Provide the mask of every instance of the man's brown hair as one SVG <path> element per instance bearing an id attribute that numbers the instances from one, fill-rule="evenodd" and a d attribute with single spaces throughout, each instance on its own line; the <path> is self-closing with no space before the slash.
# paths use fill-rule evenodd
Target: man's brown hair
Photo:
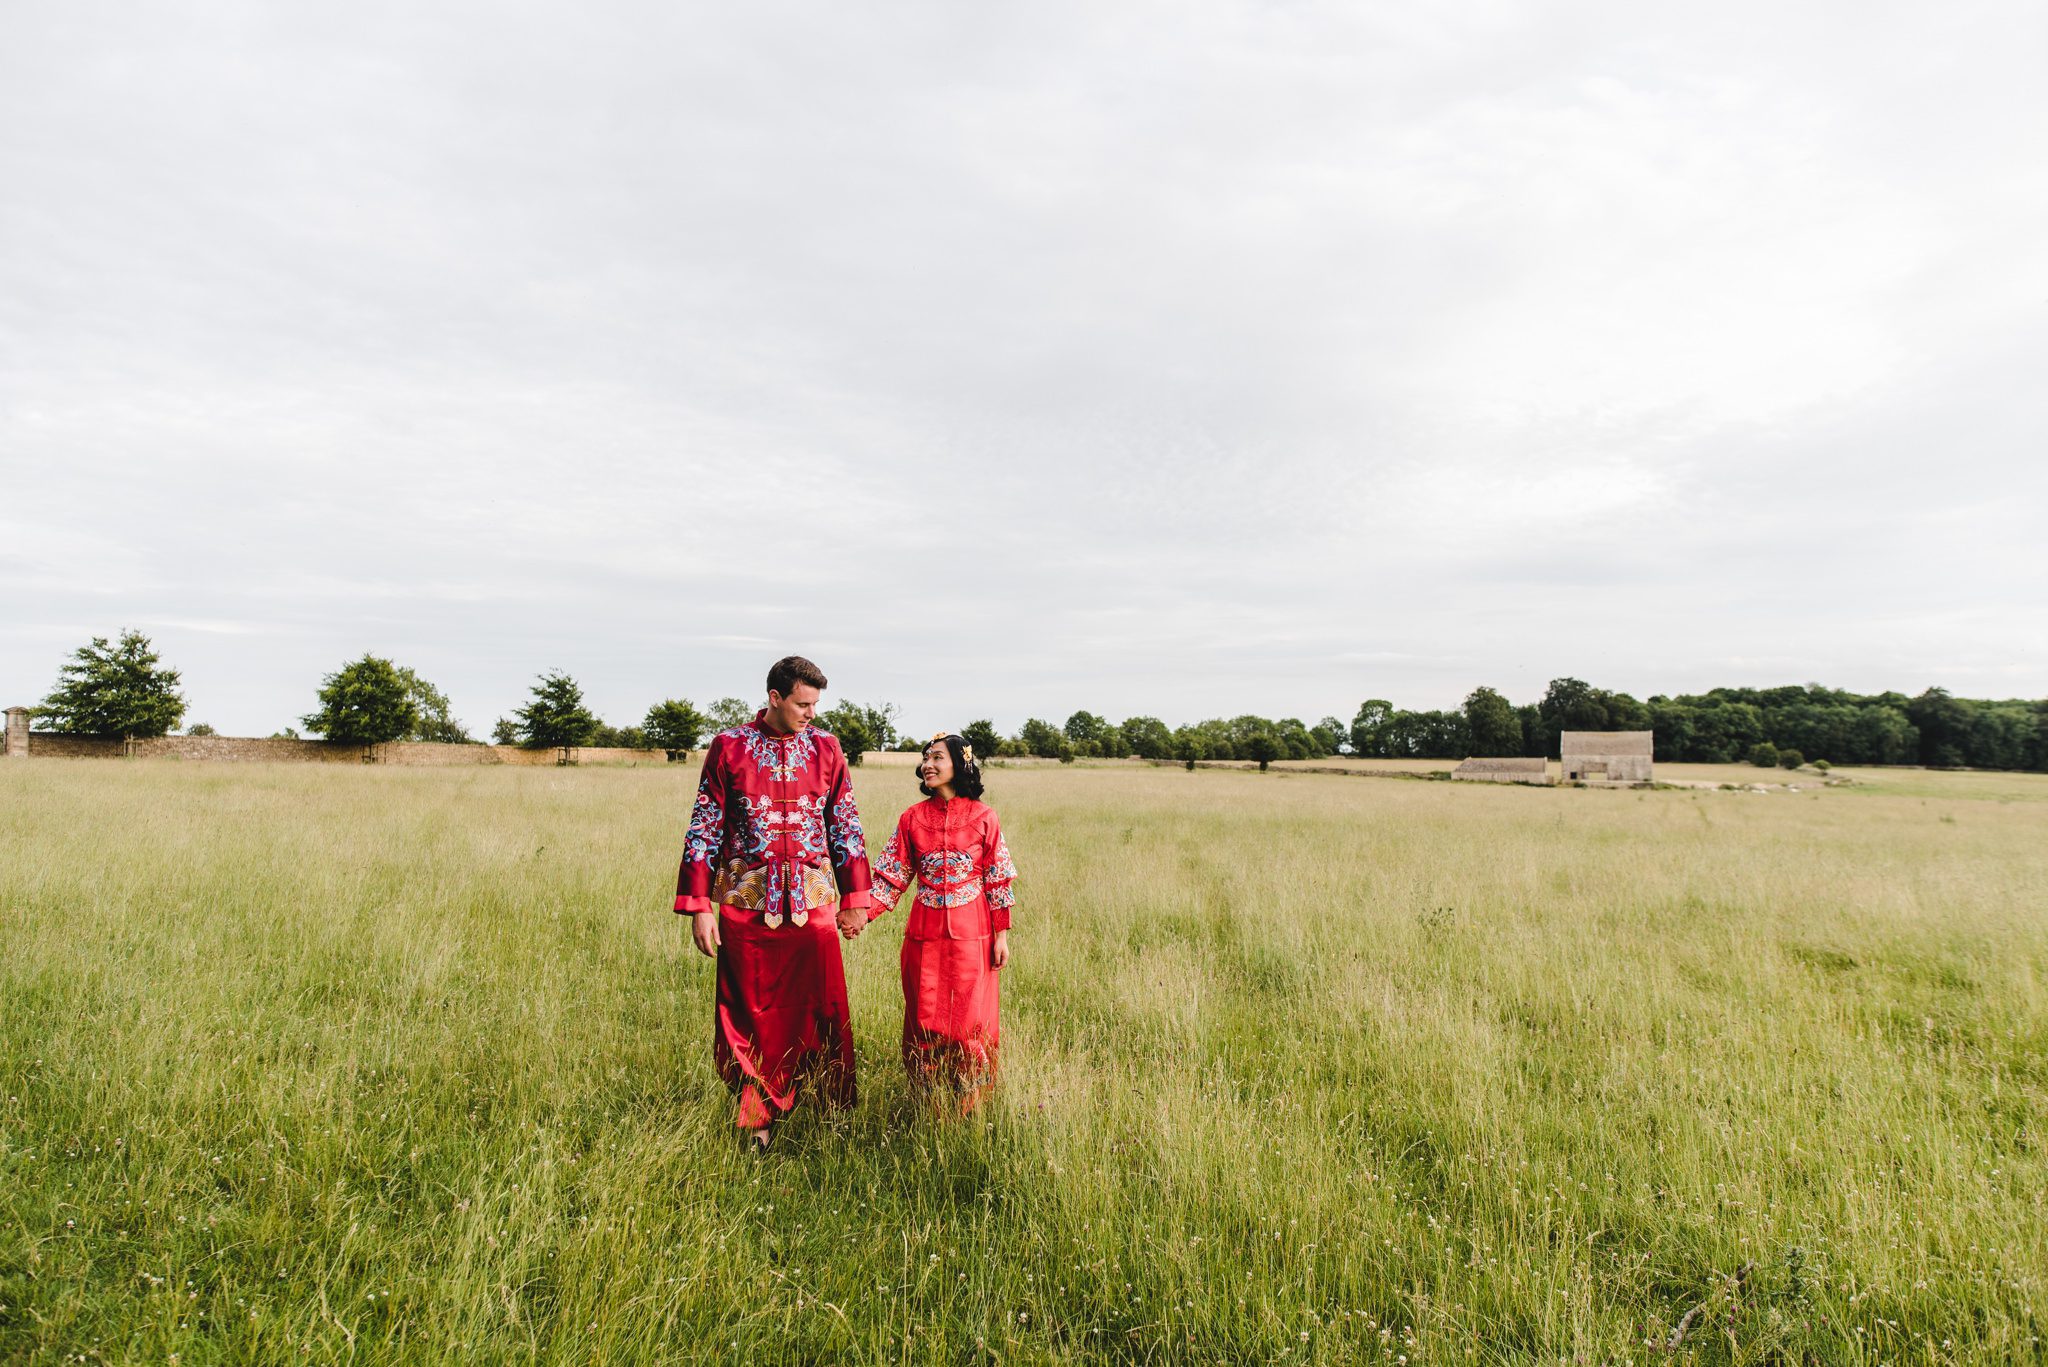
<path id="1" fill-rule="evenodd" d="M 766 683 L 769 691 L 787 698 L 796 683 L 805 683 L 822 691 L 828 686 L 826 677 L 816 664 L 803 657 L 792 655 L 778 660 L 769 670 Z"/>

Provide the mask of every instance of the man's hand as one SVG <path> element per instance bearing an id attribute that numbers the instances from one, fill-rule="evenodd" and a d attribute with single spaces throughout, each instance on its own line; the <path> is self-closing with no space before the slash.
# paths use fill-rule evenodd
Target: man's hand
<path id="1" fill-rule="evenodd" d="M 838 927 L 844 939 L 850 941 L 857 937 L 866 926 L 869 914 L 865 908 L 851 908 L 841 904 L 837 914 Z"/>
<path id="2" fill-rule="evenodd" d="M 1008 932 L 1007 928 L 995 932 L 992 945 L 992 963 L 995 968 L 1001 969 L 1009 962 Z"/>
<path id="3" fill-rule="evenodd" d="M 697 949 L 707 957 L 715 957 L 721 943 L 718 912 L 713 910 L 693 914 L 692 935 Z"/>

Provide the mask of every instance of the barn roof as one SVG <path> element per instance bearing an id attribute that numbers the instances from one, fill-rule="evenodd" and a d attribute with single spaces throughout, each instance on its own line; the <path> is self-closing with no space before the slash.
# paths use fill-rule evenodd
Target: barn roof
<path id="1" fill-rule="evenodd" d="M 1547 773 L 1547 761 L 1542 758 L 1506 757 L 1471 757 L 1462 762 L 1456 772 L 1477 773 L 1525 773 L 1540 774 Z"/>
<path id="2" fill-rule="evenodd" d="M 1653 753 L 1653 731 L 1583 732 L 1566 731 L 1561 734 L 1561 757 L 1633 756 L 1650 757 Z"/>

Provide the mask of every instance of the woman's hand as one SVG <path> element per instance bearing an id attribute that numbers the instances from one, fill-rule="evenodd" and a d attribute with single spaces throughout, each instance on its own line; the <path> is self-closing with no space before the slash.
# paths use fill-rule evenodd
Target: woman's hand
<path id="1" fill-rule="evenodd" d="M 715 957 L 721 943 L 718 912 L 714 910 L 694 913 L 692 928 L 693 940 L 698 950 L 708 957 Z"/>
<path id="2" fill-rule="evenodd" d="M 1007 928 L 995 932 L 992 945 L 992 963 L 995 968 L 1001 969 L 1009 962 L 1008 933 Z"/>

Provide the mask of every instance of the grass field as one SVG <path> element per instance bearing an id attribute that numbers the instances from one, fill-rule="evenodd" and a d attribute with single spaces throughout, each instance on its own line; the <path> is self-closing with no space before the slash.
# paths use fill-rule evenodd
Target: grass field
<path id="1" fill-rule="evenodd" d="M 1795 794 L 1593 791 L 1161 769 L 1015 769 L 991 777 L 1023 878 L 1005 999 L 1005 1090 L 984 1120 L 938 1122 L 912 1105 L 895 1063 L 897 919 L 848 948 L 864 1094 L 846 1118 L 799 1117 L 764 1160 L 739 1152 L 709 1059 L 710 972 L 667 907 L 694 769 L 471 771 L 25 760 L 0 770 L 0 1361 L 181 1363 L 330 1361 L 1935 1363 L 2042 1361 L 2048 1284 L 2048 777 L 1866 773 L 1856 786 Z M 856 783 L 872 832 L 915 796 L 910 772 L 881 767 Z"/>

